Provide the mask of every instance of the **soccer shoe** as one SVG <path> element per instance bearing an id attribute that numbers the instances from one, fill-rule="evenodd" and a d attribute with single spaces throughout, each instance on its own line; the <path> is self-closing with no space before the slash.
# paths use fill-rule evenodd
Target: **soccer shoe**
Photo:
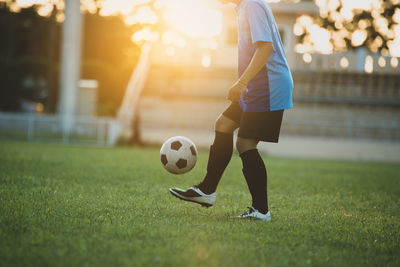
<path id="1" fill-rule="evenodd" d="M 271 220 L 271 216 L 269 211 L 265 214 L 264 214 L 260 212 L 256 209 L 253 207 L 249 207 L 249 211 L 248 211 L 237 217 L 238 218 L 246 219 L 247 218 L 252 219 L 256 219 L 261 220 L 266 222 L 270 222 Z"/>
<path id="2" fill-rule="evenodd" d="M 197 203 L 207 208 L 215 204 L 216 198 L 216 192 L 213 193 L 208 195 L 202 192 L 199 188 L 195 187 L 191 187 L 186 190 L 184 190 L 176 188 L 170 188 L 169 190 L 172 195 L 178 198 L 183 200 L 192 202 Z"/>

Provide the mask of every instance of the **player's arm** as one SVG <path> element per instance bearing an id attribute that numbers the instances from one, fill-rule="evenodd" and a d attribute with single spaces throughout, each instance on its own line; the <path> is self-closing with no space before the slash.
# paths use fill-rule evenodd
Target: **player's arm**
<path id="1" fill-rule="evenodd" d="M 229 91 L 228 98 L 233 101 L 238 101 L 244 91 L 247 87 L 248 82 L 261 70 L 268 60 L 273 51 L 273 46 L 271 42 L 257 42 L 257 48 L 248 66 L 245 70 L 241 76 L 234 84 Z"/>
<path id="2" fill-rule="evenodd" d="M 273 51 L 273 46 L 271 42 L 258 42 L 257 44 L 257 48 L 254 54 L 250 63 L 241 76 L 238 81 L 243 84 L 247 85 L 248 83 L 262 68 L 265 65 Z"/>

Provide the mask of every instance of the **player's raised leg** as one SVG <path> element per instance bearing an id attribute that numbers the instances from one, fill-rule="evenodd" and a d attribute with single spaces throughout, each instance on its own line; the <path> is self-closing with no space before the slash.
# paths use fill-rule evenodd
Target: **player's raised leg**
<path id="1" fill-rule="evenodd" d="M 231 159 L 233 151 L 233 134 L 234 130 L 238 128 L 239 124 L 222 114 L 216 121 L 215 126 L 215 136 L 214 143 L 210 147 L 210 149 L 206 175 L 202 182 L 198 186 L 204 193 L 209 194 L 215 192 L 219 182 L 222 176 L 224 171 L 229 163 Z"/>
<path id="2" fill-rule="evenodd" d="M 207 207 L 211 206 L 215 203 L 216 195 L 216 189 L 224 171 L 231 159 L 233 151 L 233 131 L 239 127 L 238 123 L 223 114 L 221 114 L 215 122 L 215 136 L 214 141 L 210 148 L 209 156 L 206 175 L 202 182 L 198 185 L 185 190 L 174 188 L 170 189 L 171 194 L 183 200 L 198 203 Z"/>

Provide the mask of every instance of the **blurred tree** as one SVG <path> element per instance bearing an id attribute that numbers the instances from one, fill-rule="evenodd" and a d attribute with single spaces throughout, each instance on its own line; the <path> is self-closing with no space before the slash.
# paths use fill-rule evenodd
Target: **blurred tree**
<path id="1" fill-rule="evenodd" d="M 385 54 L 391 54 L 394 56 L 400 56 L 400 37 L 396 37 L 400 35 L 400 0 L 382 0 L 360 1 L 330 0 L 321 1 L 316 1 L 320 10 L 320 16 L 315 18 L 305 16 L 299 17 L 295 26 L 294 31 L 299 38 L 299 52 L 311 52 L 315 51 L 328 53 L 334 50 L 344 50 L 364 47 L 373 52 L 381 52 Z M 328 39 L 330 45 L 322 45 L 323 47 L 317 47 L 319 42 L 324 42 L 324 38 Z"/>
<path id="2" fill-rule="evenodd" d="M 6 3 L 0 3 L 0 35 L 2 40 L 0 44 L 0 110 L 19 111 L 20 101 L 23 99 L 44 104 L 47 112 L 55 112 L 58 91 L 61 38 L 61 25 L 58 21 L 63 21 L 56 4 L 47 14 L 40 13 L 41 5 L 34 5 L 16 10 L 12 9 L 13 0 Z M 99 111 L 99 115 L 115 115 L 124 94 L 126 86 L 140 53 L 140 47 L 131 41 L 134 32 L 139 30 L 139 24 L 133 27 L 126 24 L 121 16 L 100 16 L 100 9 L 96 9 L 91 12 L 85 14 L 82 62 L 82 78 L 99 80 Z M 39 81 L 34 86 L 28 81 Z M 27 89 L 26 84 L 30 84 Z"/>
<path id="3" fill-rule="evenodd" d="M 44 18 L 38 15 L 34 9 L 30 8 L 22 10 L 18 13 L 10 12 L 4 5 L 0 4 L 0 35 L 2 40 L 0 43 L 0 85 L 0 110 L 6 110 L 15 111 L 19 109 L 20 101 L 24 99 L 35 102 L 39 102 L 44 104 L 49 95 L 54 95 L 56 88 L 55 83 L 57 78 L 58 66 L 52 65 L 48 58 L 58 61 L 58 54 L 50 48 L 51 44 L 59 42 L 59 27 L 55 21 L 48 18 Z M 48 35 L 48 31 L 50 27 L 55 27 L 52 36 Z M 49 41 L 49 37 L 53 38 L 54 42 Z"/>

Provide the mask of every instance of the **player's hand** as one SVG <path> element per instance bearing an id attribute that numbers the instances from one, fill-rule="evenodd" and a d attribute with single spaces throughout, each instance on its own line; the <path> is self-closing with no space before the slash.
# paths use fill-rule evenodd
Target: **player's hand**
<path id="1" fill-rule="evenodd" d="M 239 80 L 237 81 L 236 81 L 230 89 L 228 95 L 227 99 L 232 100 L 230 101 L 234 102 L 238 101 L 241 97 L 243 93 L 247 88 L 247 84 Z"/>

